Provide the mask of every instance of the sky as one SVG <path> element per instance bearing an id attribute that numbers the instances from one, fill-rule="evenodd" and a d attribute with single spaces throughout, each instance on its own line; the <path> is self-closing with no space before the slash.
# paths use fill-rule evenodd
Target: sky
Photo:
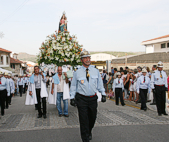
<path id="1" fill-rule="evenodd" d="M 131 51 L 136 52 L 141 51 L 145 51 L 145 47 L 141 45 L 141 42 L 150 39 L 169 34 L 169 17 L 168 19 L 169 11 L 169 0 L 100 0 L 0 0 L 0 32 L 4 32 L 4 37 L 0 39 L 0 47 L 17 53 L 24 52 L 36 55 L 39 51 L 41 44 L 46 38 L 46 36 L 51 34 L 58 30 L 59 22 L 63 12 L 66 12 L 68 23 L 68 30 L 72 36 L 74 33 L 77 37 L 80 44 L 83 44 L 83 48 L 90 51 L 120 51 L 127 52 Z"/>

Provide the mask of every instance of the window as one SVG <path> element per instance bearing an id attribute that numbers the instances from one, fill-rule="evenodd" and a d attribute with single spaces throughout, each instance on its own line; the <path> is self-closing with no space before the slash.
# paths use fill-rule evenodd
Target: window
<path id="1" fill-rule="evenodd" d="M 3 56 L 1 56 L 1 63 L 3 66 Z"/>
<path id="2" fill-rule="evenodd" d="M 169 43 L 167 43 L 167 48 L 169 48 Z"/>
<path id="3" fill-rule="evenodd" d="M 166 43 L 162 43 L 164 44 L 161 44 L 161 48 L 166 48 Z"/>
<path id="4" fill-rule="evenodd" d="M 6 64 L 8 64 L 8 55 L 6 58 Z"/>

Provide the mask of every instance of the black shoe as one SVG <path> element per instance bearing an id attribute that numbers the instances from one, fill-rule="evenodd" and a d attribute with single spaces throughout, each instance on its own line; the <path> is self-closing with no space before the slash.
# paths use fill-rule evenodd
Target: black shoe
<path id="1" fill-rule="evenodd" d="M 38 110 L 37 106 L 36 108 L 35 106 L 35 110 Z"/>
<path id="2" fill-rule="evenodd" d="M 47 118 L 46 114 L 42 116 L 44 117 L 42 118 L 46 119 Z"/>
<path id="3" fill-rule="evenodd" d="M 7 110 L 9 107 L 6 107 Z"/>
<path id="4" fill-rule="evenodd" d="M 166 115 L 169 115 L 165 112 L 165 113 L 162 114 L 168 116 Z"/>
<path id="5" fill-rule="evenodd" d="M 147 108 L 142 109 L 145 111 L 147 111 Z"/>
<path id="6" fill-rule="evenodd" d="M 122 104 L 122 106 L 125 106 L 125 104 Z"/>
<path id="7" fill-rule="evenodd" d="M 1 112 L 1 116 L 4 116 L 4 112 Z"/>
<path id="8" fill-rule="evenodd" d="M 38 115 L 37 119 L 38 118 L 42 118 L 42 115 Z"/>
<path id="9" fill-rule="evenodd" d="M 142 108 L 140 108 L 140 110 L 145 110 Z"/>
<path id="10" fill-rule="evenodd" d="M 8 104 L 11 105 L 11 103 Z"/>
<path id="11" fill-rule="evenodd" d="M 59 114 L 59 117 L 62 117 L 62 114 Z"/>
<path id="12" fill-rule="evenodd" d="M 92 140 L 92 132 L 89 136 L 89 140 Z"/>
<path id="13" fill-rule="evenodd" d="M 158 114 L 158 116 L 162 116 L 162 114 Z"/>
<path id="14" fill-rule="evenodd" d="M 65 115 L 64 113 L 64 117 L 69 117 L 69 115 Z"/>

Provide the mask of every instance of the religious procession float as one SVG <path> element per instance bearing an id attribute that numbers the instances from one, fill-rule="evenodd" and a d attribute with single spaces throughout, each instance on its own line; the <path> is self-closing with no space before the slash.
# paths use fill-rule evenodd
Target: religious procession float
<path id="1" fill-rule="evenodd" d="M 80 45 L 77 40 L 77 38 L 75 35 L 71 35 L 69 31 L 67 29 L 67 25 L 68 21 L 67 20 L 66 14 L 64 11 L 63 14 L 60 20 L 59 25 L 59 30 L 52 34 L 47 36 L 47 39 L 42 43 L 40 48 L 40 52 L 38 56 L 38 64 L 40 65 L 41 69 L 45 71 L 50 70 L 54 71 L 54 69 L 58 66 L 68 66 L 72 68 L 77 67 L 75 66 L 81 65 L 80 58 L 80 53 L 82 50 L 83 45 Z"/>

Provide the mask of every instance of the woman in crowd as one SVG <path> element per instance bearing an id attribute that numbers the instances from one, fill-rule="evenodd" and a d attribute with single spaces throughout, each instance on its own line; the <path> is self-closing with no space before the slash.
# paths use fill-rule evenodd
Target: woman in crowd
<path id="1" fill-rule="evenodd" d="M 109 75 L 107 84 L 108 88 L 108 93 L 109 93 L 111 88 L 112 88 L 113 79 L 112 74 L 110 71 L 109 74 L 107 75 Z"/>
<path id="2" fill-rule="evenodd" d="M 129 89 L 130 93 L 129 100 L 132 101 L 133 100 L 133 102 L 135 98 L 135 94 L 134 91 L 135 93 L 135 88 L 134 83 L 136 76 L 135 78 L 134 73 L 133 75 L 131 72 L 130 77 Z M 132 99 L 132 98 L 133 98 L 134 99 Z"/>
<path id="3" fill-rule="evenodd" d="M 125 99 L 129 98 L 128 97 L 129 92 L 129 88 L 130 76 L 129 69 L 127 69 L 124 74 L 126 73 L 126 76 L 123 81 L 125 90 L 126 91 L 125 94 Z M 127 92 L 127 93 L 126 94 L 126 92 Z"/>

